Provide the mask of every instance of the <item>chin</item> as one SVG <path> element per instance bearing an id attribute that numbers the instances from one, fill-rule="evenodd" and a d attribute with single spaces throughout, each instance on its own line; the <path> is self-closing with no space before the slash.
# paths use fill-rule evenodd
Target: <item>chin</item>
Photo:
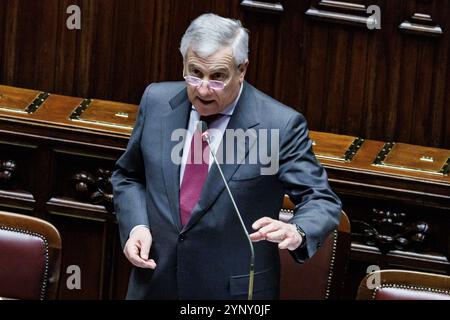
<path id="1" fill-rule="evenodd" d="M 197 110 L 200 114 L 205 115 L 214 114 L 218 108 L 217 104 L 214 102 L 208 104 L 204 104 L 204 103 L 197 99 L 197 101 L 196 106 L 198 110 Z"/>

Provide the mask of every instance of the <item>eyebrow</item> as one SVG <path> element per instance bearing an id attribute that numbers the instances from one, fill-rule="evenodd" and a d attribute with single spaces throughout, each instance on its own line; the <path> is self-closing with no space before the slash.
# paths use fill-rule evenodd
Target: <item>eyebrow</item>
<path id="1" fill-rule="evenodd" d="M 209 72 L 212 74 L 217 73 L 227 73 L 230 71 L 227 68 L 223 67 L 219 67 L 215 69 L 213 69 Z M 200 70 L 203 74 L 205 70 L 200 66 L 195 63 L 191 63 L 193 64 L 188 64 L 188 69 L 192 69 L 194 68 Z"/>
<path id="2" fill-rule="evenodd" d="M 219 68 L 211 70 L 211 72 L 212 74 L 217 73 L 228 73 L 229 71 L 228 69 L 221 67 L 219 67 Z"/>
<path id="3" fill-rule="evenodd" d="M 198 65 L 194 63 L 188 63 L 187 67 L 189 68 L 193 68 L 202 69 L 201 66 Z"/>

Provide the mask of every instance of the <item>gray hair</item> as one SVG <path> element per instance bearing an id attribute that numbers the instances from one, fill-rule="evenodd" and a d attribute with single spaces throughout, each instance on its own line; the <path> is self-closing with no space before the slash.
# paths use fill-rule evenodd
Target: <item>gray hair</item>
<path id="1" fill-rule="evenodd" d="M 209 13 L 200 16 L 192 21 L 182 38 L 180 48 L 183 59 L 186 59 L 187 52 L 190 48 L 197 54 L 203 57 L 207 57 L 219 49 L 227 46 L 231 47 L 234 59 L 237 66 L 245 62 L 248 58 L 248 45 L 249 39 L 248 30 L 243 27 L 240 21 L 222 17 Z"/>

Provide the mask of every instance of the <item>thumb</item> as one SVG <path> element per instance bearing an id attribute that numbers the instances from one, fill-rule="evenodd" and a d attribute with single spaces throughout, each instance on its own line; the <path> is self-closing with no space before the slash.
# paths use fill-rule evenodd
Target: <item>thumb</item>
<path id="1" fill-rule="evenodd" d="M 141 245 L 140 256 L 142 259 L 147 260 L 148 258 L 151 245 L 151 239 L 148 237 L 144 237 L 141 241 Z"/>

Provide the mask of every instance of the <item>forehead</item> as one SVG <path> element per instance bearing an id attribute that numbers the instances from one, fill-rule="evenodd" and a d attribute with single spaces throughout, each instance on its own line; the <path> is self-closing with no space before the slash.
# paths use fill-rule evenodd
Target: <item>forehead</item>
<path id="1" fill-rule="evenodd" d="M 188 67 L 196 66 L 197 67 L 208 70 L 211 69 L 223 68 L 230 69 L 234 66 L 234 60 L 231 48 L 227 47 L 218 50 L 206 57 L 202 57 L 197 54 L 193 51 L 189 50 L 186 57 L 186 63 Z"/>

